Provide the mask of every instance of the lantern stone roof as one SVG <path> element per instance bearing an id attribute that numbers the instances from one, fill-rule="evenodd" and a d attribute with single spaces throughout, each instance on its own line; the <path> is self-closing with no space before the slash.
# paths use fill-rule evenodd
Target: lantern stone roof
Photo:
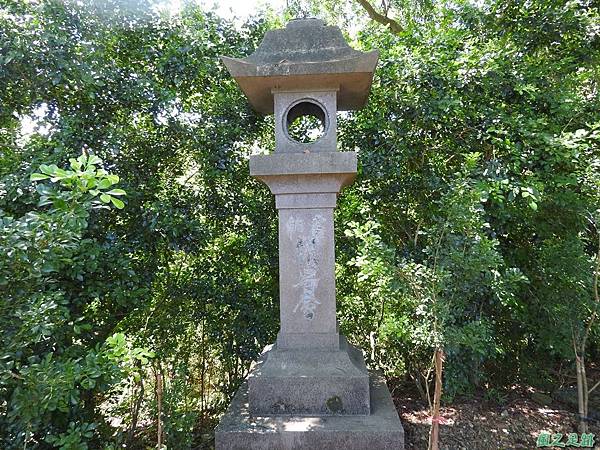
<path id="1" fill-rule="evenodd" d="M 379 51 L 361 52 L 350 47 L 337 26 L 326 26 L 322 20 L 312 18 L 291 20 L 285 28 L 268 31 L 260 44 L 253 54 L 241 59 L 222 56 L 223 62 L 248 98 L 254 109 L 261 113 L 268 114 L 273 113 L 273 90 L 313 91 L 324 90 L 338 90 L 337 99 L 338 110 L 348 110 L 359 109 L 366 103 L 379 55 Z"/>

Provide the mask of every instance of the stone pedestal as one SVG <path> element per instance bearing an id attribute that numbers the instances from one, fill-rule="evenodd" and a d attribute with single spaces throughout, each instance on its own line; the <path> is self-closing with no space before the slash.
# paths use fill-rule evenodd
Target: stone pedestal
<path id="1" fill-rule="evenodd" d="M 350 345 L 341 337 L 340 348 L 336 350 L 280 350 L 275 346 L 266 348 L 253 371 L 248 378 L 248 393 L 250 401 L 250 412 L 258 416 L 291 414 L 300 416 L 323 415 L 344 415 L 357 414 L 368 415 L 370 411 L 369 377 L 361 351 Z"/>
<path id="2" fill-rule="evenodd" d="M 215 440 L 216 449 L 242 450 L 402 450 L 404 446 L 404 432 L 383 377 L 378 374 L 371 374 L 370 381 L 371 403 L 371 413 L 367 415 L 301 416 L 297 415 L 265 416 L 257 416 L 250 412 L 247 382 L 243 384 L 236 394 L 228 410 L 222 419 L 216 431 Z"/>

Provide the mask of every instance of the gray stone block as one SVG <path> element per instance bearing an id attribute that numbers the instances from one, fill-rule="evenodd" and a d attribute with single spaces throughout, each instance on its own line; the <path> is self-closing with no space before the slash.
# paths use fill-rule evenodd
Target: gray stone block
<path id="1" fill-rule="evenodd" d="M 288 92 L 274 91 L 275 117 L 275 139 L 276 147 L 275 152 L 283 153 L 296 152 L 336 152 L 337 141 L 336 90 L 329 91 L 296 91 Z M 324 128 L 322 136 L 314 142 L 306 143 L 297 142 L 288 134 L 288 127 L 295 117 L 293 117 L 294 108 L 299 109 L 302 114 L 304 108 L 312 111 L 312 115 L 319 118 Z"/>
<path id="2" fill-rule="evenodd" d="M 339 333 L 335 332 L 327 333 L 292 333 L 280 331 L 278 334 L 277 343 L 279 350 L 288 349 L 301 349 L 306 350 L 307 348 L 319 350 L 328 350 L 332 351 L 339 350 L 339 344 L 340 338 Z"/>
<path id="3" fill-rule="evenodd" d="M 245 382 L 235 396 L 229 408 L 215 431 L 216 450 L 373 450 L 404 450 L 404 431 L 384 380 L 380 374 L 371 374 L 371 415 L 309 417 L 293 416 L 252 416 L 249 409 L 248 396 L 248 386 Z"/>
<path id="4" fill-rule="evenodd" d="M 311 415 L 370 414 L 369 377 L 361 351 L 348 344 L 344 337 L 340 335 L 338 351 L 317 351 L 313 349 L 291 350 L 281 350 L 276 347 L 266 349 L 248 378 L 250 409 L 254 415 L 280 415 L 284 414 Z"/>
<path id="5" fill-rule="evenodd" d="M 310 193 L 317 192 L 331 192 L 338 193 L 342 187 L 351 183 L 356 175 L 357 169 L 357 152 L 322 152 L 320 153 L 275 153 L 268 155 L 251 155 L 249 163 L 250 175 L 264 181 L 274 194 Z M 269 181 L 275 177 L 281 177 L 276 181 L 284 180 L 290 176 L 299 177 L 303 175 L 313 176 L 317 178 L 294 178 L 288 182 L 288 189 L 280 188 L 278 184 L 272 187 Z M 333 178 L 332 183 L 318 190 L 313 190 L 313 179 L 318 179 Z M 309 183 L 300 183 L 296 180 L 302 181 L 306 180 Z M 328 175 L 339 175 L 339 177 L 328 177 Z"/>

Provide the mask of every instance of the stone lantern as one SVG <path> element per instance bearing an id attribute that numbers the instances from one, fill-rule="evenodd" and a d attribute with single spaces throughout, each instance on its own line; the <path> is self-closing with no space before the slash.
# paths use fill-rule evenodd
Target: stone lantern
<path id="1" fill-rule="evenodd" d="M 355 179 L 357 167 L 356 152 L 337 152 L 337 111 L 359 109 L 367 100 L 378 55 L 377 51 L 365 53 L 354 50 L 345 41 L 338 27 L 326 25 L 319 19 L 297 19 L 288 23 L 285 29 L 269 31 L 253 54 L 243 59 L 221 58 L 257 112 L 275 115 L 275 152 L 268 155 L 255 155 L 250 157 L 250 174 L 264 182 L 274 195 L 279 218 L 280 329 L 276 342 L 265 349 L 216 429 L 216 449 L 339 449 L 352 450 L 403 449 L 404 432 L 382 375 L 368 373 L 361 351 L 347 342 L 339 333 L 336 315 L 334 236 L 333 215 L 338 193 Z M 309 117 L 320 124 L 322 133 L 318 139 L 296 139 L 291 131 L 295 120 Z"/>

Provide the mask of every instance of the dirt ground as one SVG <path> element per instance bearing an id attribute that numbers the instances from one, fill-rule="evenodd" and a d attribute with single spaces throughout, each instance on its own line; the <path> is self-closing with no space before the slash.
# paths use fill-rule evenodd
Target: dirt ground
<path id="1" fill-rule="evenodd" d="M 567 441 L 566 434 L 577 432 L 576 416 L 570 405 L 553 400 L 547 404 L 532 400 L 532 391 L 525 388 L 518 388 L 501 404 L 485 401 L 482 395 L 466 400 L 455 399 L 452 406 L 442 407 L 441 412 L 444 422 L 440 427 L 440 450 L 481 450 L 536 449 L 538 435 L 543 432 L 554 434 L 560 433 L 564 434 L 563 442 Z M 391 385 L 395 404 L 402 421 L 405 431 L 406 450 L 427 450 L 431 420 L 427 403 L 421 400 L 416 390 L 409 385 Z M 596 435 L 595 449 L 600 450 L 600 421 L 590 423 L 590 432 Z M 558 449 L 562 447 L 545 447 Z"/>

